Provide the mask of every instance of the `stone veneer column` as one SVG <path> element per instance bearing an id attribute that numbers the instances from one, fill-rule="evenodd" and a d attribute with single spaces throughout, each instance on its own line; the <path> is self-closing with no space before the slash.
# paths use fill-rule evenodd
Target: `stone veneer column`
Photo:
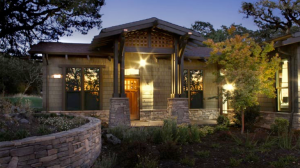
<path id="1" fill-rule="evenodd" d="M 177 123 L 179 124 L 186 123 L 190 123 L 189 114 L 188 102 L 188 98 L 168 98 L 168 102 L 167 109 L 168 114 L 173 118 L 177 118 Z"/>
<path id="2" fill-rule="evenodd" d="M 130 116 L 129 103 L 129 99 L 127 98 L 111 98 L 110 100 L 110 104 L 109 121 L 109 127 L 115 127 L 119 125 L 128 126 L 130 126 Z"/>

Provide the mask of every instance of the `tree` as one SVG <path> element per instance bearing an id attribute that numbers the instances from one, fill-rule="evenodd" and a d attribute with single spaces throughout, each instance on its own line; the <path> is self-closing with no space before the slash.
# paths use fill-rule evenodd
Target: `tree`
<path id="1" fill-rule="evenodd" d="M 250 16 L 254 18 L 254 22 L 258 25 L 257 26 L 264 30 L 266 29 L 269 30 L 273 30 L 274 33 L 275 32 L 280 29 L 281 30 L 286 33 L 290 33 L 292 27 L 296 25 L 296 27 L 300 27 L 300 7 L 299 9 L 300 1 L 298 0 L 279 0 L 275 2 L 271 0 L 259 0 L 259 1 L 255 3 L 245 2 L 242 3 L 242 9 L 240 12 L 246 15 L 247 19 Z M 272 34 L 272 32 L 269 32 L 269 34 Z"/>
<path id="2" fill-rule="evenodd" d="M 1 69 L 0 78 L 0 92 L 5 91 L 10 94 L 19 93 L 25 94 L 28 90 L 30 87 L 34 87 L 37 91 L 36 90 L 37 94 L 41 89 L 42 81 L 41 72 L 42 74 L 42 67 L 40 63 L 36 62 L 33 60 L 23 60 L 18 57 L 6 56 L 7 57 L 3 56 L 0 55 L 0 65 Z"/>
<path id="3" fill-rule="evenodd" d="M 91 29 L 95 27 L 100 28 L 101 26 L 101 18 L 100 9 L 104 4 L 104 0 L 12 0 L 1 0 L 0 3 L 0 49 L 4 52 L 11 53 L 15 55 L 19 55 L 24 54 L 31 45 L 39 41 L 48 41 L 59 40 L 60 37 L 65 36 L 70 36 L 75 30 L 85 35 Z"/>
<path id="4" fill-rule="evenodd" d="M 212 48 L 211 56 L 207 62 L 211 64 L 218 63 L 222 67 L 224 76 L 220 76 L 217 72 L 218 77 L 217 82 L 231 84 L 235 87 L 233 91 L 224 91 L 223 93 L 227 100 L 230 100 L 235 110 L 241 112 L 242 116 L 242 127 L 241 132 L 244 133 L 244 110 L 248 107 L 259 104 L 257 98 L 258 94 L 263 94 L 269 97 L 276 97 L 274 85 L 275 80 L 273 80 L 276 72 L 279 69 L 280 59 L 277 55 L 271 57 L 267 54 L 274 50 L 273 44 L 266 43 L 262 46 L 255 42 L 253 38 L 249 38 L 247 34 L 242 35 L 237 35 L 222 42 L 214 42 L 211 38 L 204 42 L 207 45 Z M 227 31 L 230 35 L 234 30 L 234 26 Z"/>
<path id="5" fill-rule="evenodd" d="M 211 39 L 215 42 L 220 42 L 225 40 L 238 34 L 238 35 L 242 35 L 247 33 L 251 35 L 250 36 L 254 35 L 254 31 L 248 29 L 240 24 L 238 25 L 234 23 L 232 24 L 228 27 L 224 25 L 221 26 L 221 29 L 214 29 L 213 25 L 210 23 L 209 22 L 195 21 L 194 25 L 193 23 L 192 25 L 192 29 L 198 32 L 204 37 L 207 39 Z M 236 30 L 233 34 L 229 34 L 228 31 L 233 25 L 236 29 Z"/>

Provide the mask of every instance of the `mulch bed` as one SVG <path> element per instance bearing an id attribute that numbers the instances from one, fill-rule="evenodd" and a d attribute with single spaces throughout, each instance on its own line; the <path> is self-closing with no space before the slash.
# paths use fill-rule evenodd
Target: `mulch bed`
<path id="1" fill-rule="evenodd" d="M 160 168 L 177 168 L 195 167 L 212 168 L 216 167 L 219 168 L 228 167 L 265 168 L 274 167 L 270 162 L 278 161 L 280 157 L 284 157 L 290 155 L 296 157 L 297 161 L 292 161 L 289 165 L 283 166 L 285 167 L 300 168 L 300 155 L 299 148 L 290 150 L 280 148 L 276 144 L 270 147 L 265 150 L 261 150 L 262 145 L 264 144 L 269 136 L 268 130 L 257 128 L 251 133 L 246 133 L 242 136 L 239 128 L 231 127 L 229 131 L 223 131 L 217 132 L 202 138 L 200 143 L 195 143 L 183 145 L 177 145 L 181 150 L 178 158 L 174 159 L 163 159 L 158 148 L 159 145 L 147 142 L 147 143 L 126 144 L 114 145 L 109 144 L 103 140 L 103 144 L 100 158 L 101 156 L 107 156 L 112 153 L 116 153 L 118 157 L 118 162 L 116 167 L 133 167 L 136 163 L 136 154 L 147 155 L 151 158 L 157 158 Z M 195 159 L 195 166 L 189 166 L 180 162 L 181 158 L 186 158 Z M 232 138 L 232 135 L 244 140 L 248 139 L 248 142 L 252 142 L 252 146 L 245 145 L 245 143 L 239 144 Z M 196 155 L 197 151 L 210 151 L 208 157 L 200 157 Z M 239 164 L 235 165 L 229 161 L 232 159 L 238 160 L 243 159 Z M 254 161 L 248 158 L 251 153 L 258 158 Z M 296 134 L 299 138 L 299 133 Z M 275 138 L 275 135 L 271 136 Z M 133 148 L 129 147 L 133 145 Z M 135 152 L 136 150 L 140 152 Z"/>

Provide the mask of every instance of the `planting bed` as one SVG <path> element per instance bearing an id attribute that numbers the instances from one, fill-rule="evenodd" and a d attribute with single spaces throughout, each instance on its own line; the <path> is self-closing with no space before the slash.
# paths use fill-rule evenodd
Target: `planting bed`
<path id="1" fill-rule="evenodd" d="M 246 133 L 242 135 L 240 132 L 240 128 L 230 127 L 228 130 L 224 129 L 201 137 L 201 142 L 175 143 L 174 141 L 155 143 L 155 135 L 147 135 L 147 133 L 142 133 L 148 138 L 140 140 L 139 136 L 135 136 L 136 140 L 132 139 L 132 140 L 125 139 L 121 144 L 115 145 L 108 143 L 109 142 L 104 140 L 101 155 L 98 159 L 98 165 L 100 165 L 100 160 L 110 160 L 115 162 L 115 167 L 152 167 L 171 168 L 200 167 L 207 168 L 216 167 L 220 168 L 227 167 L 244 167 L 255 168 L 262 167 L 266 168 L 279 167 L 300 167 L 300 151 L 299 153 L 300 146 L 298 138 L 299 138 L 299 133 L 294 134 L 290 150 L 283 146 L 282 142 L 279 142 L 278 136 L 274 134 L 270 135 L 269 130 L 259 128 L 255 128 L 251 133 Z M 115 154 L 116 154 L 114 159 L 110 158 Z"/>

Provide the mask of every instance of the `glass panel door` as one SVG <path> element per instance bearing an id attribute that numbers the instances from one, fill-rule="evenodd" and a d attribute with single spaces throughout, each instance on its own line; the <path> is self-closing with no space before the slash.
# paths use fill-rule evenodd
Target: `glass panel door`
<path id="1" fill-rule="evenodd" d="M 98 68 L 84 68 L 84 98 L 85 110 L 98 110 L 100 105 L 100 97 L 99 99 L 100 92 L 100 88 L 99 73 L 100 69 Z"/>
<path id="2" fill-rule="evenodd" d="M 66 79 L 65 77 L 66 83 L 66 110 L 80 110 L 81 108 L 81 95 L 80 97 L 81 89 L 81 68 L 67 68 L 66 71 Z"/>

